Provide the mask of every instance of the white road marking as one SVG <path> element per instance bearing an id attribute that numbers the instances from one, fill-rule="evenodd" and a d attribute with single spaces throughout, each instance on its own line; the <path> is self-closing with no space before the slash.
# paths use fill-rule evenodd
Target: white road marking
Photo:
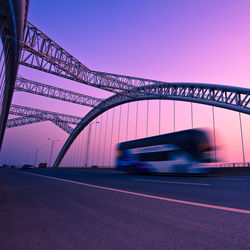
<path id="1" fill-rule="evenodd" d="M 144 182 L 148 182 L 163 183 L 177 184 L 186 185 L 191 185 L 206 186 L 210 186 L 210 184 L 204 183 L 199 183 L 183 182 L 167 181 L 154 180 L 140 179 L 135 179 L 133 180 Z"/>
<path id="2" fill-rule="evenodd" d="M 235 208 L 220 206 L 212 205 L 203 203 L 193 202 L 182 200 L 175 199 L 164 197 L 134 192 L 118 189 L 101 186 L 90 184 L 87 183 L 74 181 L 66 179 L 59 178 L 43 175 L 31 173 L 23 172 L 24 173 L 32 175 L 50 179 L 57 180 L 61 181 L 75 184 L 94 188 L 106 190 L 121 193 L 132 195 L 140 197 L 150 198 L 153 199 L 165 201 L 182 204 L 208 208 L 226 211 L 239 213 L 246 214 L 250 214 L 250 210 L 239 209 Z"/>

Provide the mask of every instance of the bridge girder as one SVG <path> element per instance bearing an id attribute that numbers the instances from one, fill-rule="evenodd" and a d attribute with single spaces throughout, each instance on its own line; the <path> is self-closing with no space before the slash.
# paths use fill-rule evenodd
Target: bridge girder
<path id="1" fill-rule="evenodd" d="M 102 100 L 101 98 L 98 98 L 82 94 L 64 89 L 56 87 L 42 83 L 23 78 L 23 77 L 18 76 L 16 80 L 15 86 L 15 90 L 22 91 L 29 93 L 43 96 L 68 102 L 69 102 L 86 106 L 93 107 L 99 104 Z"/>
<path id="2" fill-rule="evenodd" d="M 130 96 L 125 96 L 121 94 L 114 95 L 107 99 L 102 101 L 99 105 L 92 109 L 81 121 L 72 132 L 62 148 L 54 164 L 54 167 L 58 167 L 65 154 L 73 142 L 83 129 L 93 120 L 101 114 L 110 109 L 116 106 L 126 103 L 140 100 L 155 99 L 176 100 L 181 101 L 185 101 L 209 105 L 240 112 L 247 114 L 250 114 L 250 90 L 248 89 L 238 88 L 227 86 L 208 84 L 202 84 L 167 83 L 151 85 L 135 88 L 134 91 L 131 91 Z"/>

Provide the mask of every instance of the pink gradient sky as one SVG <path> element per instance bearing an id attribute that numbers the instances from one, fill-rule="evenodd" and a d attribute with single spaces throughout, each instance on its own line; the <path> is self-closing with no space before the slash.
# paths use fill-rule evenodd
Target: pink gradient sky
<path id="1" fill-rule="evenodd" d="M 165 0 L 149 1 L 145 0 L 109 1 L 94 0 L 84 1 L 77 0 L 71 1 L 59 0 L 47 1 L 31 1 L 28 18 L 31 22 L 87 66 L 91 69 L 173 82 L 190 82 L 213 83 L 250 88 L 250 33 L 249 29 L 250 21 L 250 0 L 213 0 L 207 1 L 191 0 L 187 1 L 175 0 L 169 1 Z M 32 162 L 34 147 L 41 147 L 38 161 L 48 161 L 50 145 L 46 138 L 61 139 L 55 149 L 55 156 L 68 135 L 49 122 L 43 123 L 8 129 L 6 133 L 0 159 L 0 163 L 9 163 L 22 164 L 26 159 L 28 153 Z M 224 146 L 222 155 L 225 160 L 232 161 L 242 161 L 238 113 L 226 110 L 215 108 L 216 126 L 221 142 Z M 85 115 L 91 109 L 80 106 L 24 93 L 15 93 L 12 103 L 21 105 L 81 116 Z M 30 79 L 91 95 L 99 97 L 108 97 L 107 93 L 84 85 L 31 69 L 20 66 L 19 74 Z M 200 105 L 194 105 L 194 127 L 212 127 L 211 107 Z M 190 104 L 176 102 L 176 130 L 190 128 Z M 163 132 L 171 132 L 173 123 L 172 102 L 168 101 L 164 104 L 161 121 Z M 250 123 L 250 117 L 242 114 L 246 160 L 250 162 L 250 131 L 248 127 Z M 156 133 L 158 125 L 154 122 L 158 106 L 150 101 L 150 112 L 152 120 L 149 125 L 150 135 Z M 129 139 L 133 139 L 134 131 L 132 117 L 129 129 Z M 140 121 L 145 120 L 145 104 L 141 103 L 141 116 Z M 141 124 L 140 132 L 144 130 L 145 125 Z M 145 132 L 141 132 L 141 137 L 145 136 Z M 132 111 L 135 105 L 131 104 Z M 124 107 L 124 116 L 127 111 Z"/>

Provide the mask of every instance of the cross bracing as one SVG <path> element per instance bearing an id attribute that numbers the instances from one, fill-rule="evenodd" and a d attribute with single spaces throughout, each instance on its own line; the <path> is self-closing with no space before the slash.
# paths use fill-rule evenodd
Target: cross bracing
<path id="1" fill-rule="evenodd" d="M 102 99 L 86 95 L 71 91 L 56 87 L 42 83 L 23 78 L 23 77 L 18 76 L 16 80 L 15 86 L 15 90 L 22 91 L 30 93 L 47 97 L 64 101 L 82 105 L 86 106 L 93 107 L 97 105 L 101 102 Z"/>
<path id="2" fill-rule="evenodd" d="M 159 99 L 174 100 L 185 101 L 204 104 L 215 106 L 240 112 L 250 114 L 250 90 L 248 89 L 217 85 L 209 84 L 202 84 L 168 83 L 162 84 L 151 85 L 135 88 L 136 91 L 132 91 L 130 97 L 120 94 L 114 95 L 107 99 L 102 101 L 99 105 L 92 109 L 81 121 L 75 128 L 65 143 L 58 156 L 54 164 L 54 167 L 58 167 L 65 154 L 71 145 L 80 133 L 87 125 L 97 117 L 106 111 L 116 106 L 126 103 L 134 101 L 150 99 Z"/>

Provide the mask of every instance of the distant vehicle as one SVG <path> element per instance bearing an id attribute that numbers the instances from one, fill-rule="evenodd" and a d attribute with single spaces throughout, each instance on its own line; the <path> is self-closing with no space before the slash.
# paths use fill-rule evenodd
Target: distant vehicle
<path id="1" fill-rule="evenodd" d="M 28 170 L 33 168 L 33 165 L 28 164 L 24 164 L 21 168 L 23 170 Z"/>
<path id="2" fill-rule="evenodd" d="M 9 166 L 12 168 L 16 168 L 16 166 L 14 165 Z"/>
<path id="3" fill-rule="evenodd" d="M 116 168 L 121 171 L 140 173 L 204 173 L 209 172 L 209 168 L 206 167 L 206 163 L 213 162 L 214 148 L 211 146 L 209 134 L 205 130 L 197 129 L 190 129 L 192 130 L 187 130 L 156 136 L 120 143 L 117 147 Z"/>
<path id="4" fill-rule="evenodd" d="M 40 163 L 39 166 L 39 168 L 47 168 L 47 163 Z"/>

